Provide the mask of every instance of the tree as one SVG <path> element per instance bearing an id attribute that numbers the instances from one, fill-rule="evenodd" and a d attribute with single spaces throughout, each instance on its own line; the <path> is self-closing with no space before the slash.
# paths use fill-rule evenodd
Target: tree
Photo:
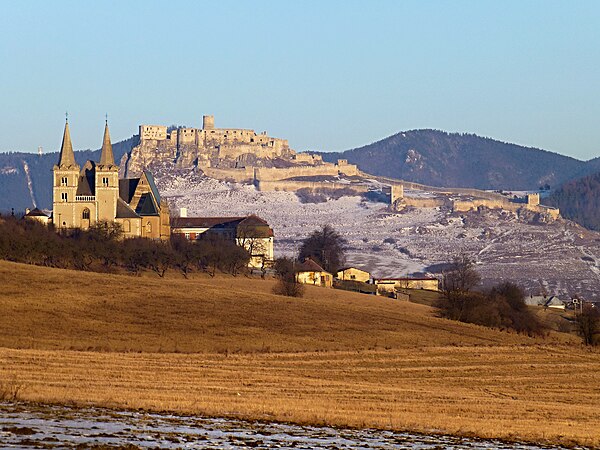
<path id="1" fill-rule="evenodd" d="M 327 271 L 331 273 L 336 273 L 341 267 L 345 260 L 345 254 L 347 241 L 339 235 L 335 229 L 330 225 L 324 225 L 320 230 L 316 230 L 304 240 L 299 252 L 299 259 L 303 260 L 310 257 Z"/>
<path id="2" fill-rule="evenodd" d="M 591 303 L 584 303 L 580 312 L 576 314 L 576 318 L 579 333 L 582 337 L 585 345 L 596 345 L 600 344 L 600 311 L 597 307 L 593 307 Z"/>
<path id="3" fill-rule="evenodd" d="M 293 297 L 302 297 L 304 293 L 304 285 L 298 282 L 296 278 L 295 263 L 293 259 L 285 257 L 277 258 L 274 263 L 274 270 L 278 281 L 272 290 L 275 294 Z"/>
<path id="4" fill-rule="evenodd" d="M 453 258 L 452 262 L 448 264 L 448 268 L 442 271 L 442 290 L 445 296 L 449 299 L 455 296 L 460 296 L 466 293 L 479 284 L 481 277 L 474 267 L 474 261 L 465 254 L 461 253 Z"/>

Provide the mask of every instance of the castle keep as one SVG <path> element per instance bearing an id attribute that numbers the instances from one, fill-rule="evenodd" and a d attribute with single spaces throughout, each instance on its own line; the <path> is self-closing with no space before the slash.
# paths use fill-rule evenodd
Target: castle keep
<path id="1" fill-rule="evenodd" d="M 65 126 L 58 164 L 53 167 L 53 207 L 52 220 L 57 230 L 76 228 L 86 229 L 99 222 L 115 222 L 120 224 L 125 237 L 145 237 L 157 239 L 167 239 L 170 234 L 168 208 L 166 202 L 162 201 L 150 172 L 145 171 L 137 178 L 119 179 L 119 167 L 115 164 L 108 126 L 105 126 L 100 162 L 87 161 L 81 168 L 75 160 L 68 121 Z"/>

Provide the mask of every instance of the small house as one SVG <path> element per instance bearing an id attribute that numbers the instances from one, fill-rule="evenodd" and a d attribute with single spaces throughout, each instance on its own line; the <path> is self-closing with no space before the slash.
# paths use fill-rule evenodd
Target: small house
<path id="1" fill-rule="evenodd" d="M 356 281 L 365 283 L 369 282 L 371 278 L 371 274 L 368 272 L 355 267 L 348 267 L 343 269 L 342 269 L 337 272 L 336 277 L 338 280 L 347 281 Z"/>
<path id="2" fill-rule="evenodd" d="M 560 310 L 565 310 L 566 306 L 566 303 L 556 296 L 551 296 L 544 305 L 545 308 L 550 308 Z"/>
<path id="3" fill-rule="evenodd" d="M 296 266 L 296 280 L 300 283 L 325 287 L 333 287 L 333 275 L 325 270 L 313 260 L 307 257 L 304 261 Z"/>
<path id="4" fill-rule="evenodd" d="M 50 217 L 41 210 L 37 208 L 32 209 L 34 210 L 30 210 L 28 209 L 26 210 L 26 214 L 24 215 L 25 219 L 38 221 L 47 226 L 50 220 Z"/>
<path id="5" fill-rule="evenodd" d="M 374 278 L 372 282 L 377 286 L 377 290 L 380 295 L 389 295 L 396 292 L 399 289 L 420 289 L 438 291 L 439 289 L 439 279 L 432 277 L 423 277 L 413 278 L 406 277 L 402 278 Z"/>

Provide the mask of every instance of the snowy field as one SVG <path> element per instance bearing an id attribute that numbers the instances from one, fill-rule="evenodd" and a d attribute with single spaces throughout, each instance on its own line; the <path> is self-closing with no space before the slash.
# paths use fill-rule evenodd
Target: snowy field
<path id="1" fill-rule="evenodd" d="M 276 256 L 295 254 L 302 239 L 322 225 L 330 224 L 348 241 L 349 249 L 346 262 L 368 269 L 376 277 L 399 277 L 422 272 L 435 274 L 435 265 L 443 264 L 460 252 L 465 252 L 477 261 L 477 267 L 486 285 L 506 280 L 516 281 L 534 295 L 544 288 L 548 293 L 569 296 L 578 294 L 594 300 L 600 281 L 600 233 L 588 231 L 568 221 L 560 220 L 550 224 L 535 224 L 513 213 L 494 210 L 458 214 L 439 208 L 414 209 L 401 213 L 391 213 L 386 204 L 368 201 L 360 197 L 346 197 L 317 204 L 301 203 L 295 193 L 283 192 L 259 192 L 252 186 L 218 181 L 190 172 L 175 176 L 158 172 L 156 178 L 163 197 L 169 200 L 173 212 L 185 206 L 190 216 L 235 216 L 255 214 L 267 220 L 274 230 Z"/>

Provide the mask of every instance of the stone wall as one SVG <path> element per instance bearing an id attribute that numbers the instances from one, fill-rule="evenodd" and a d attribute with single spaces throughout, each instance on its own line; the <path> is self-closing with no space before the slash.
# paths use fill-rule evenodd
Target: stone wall
<path id="1" fill-rule="evenodd" d="M 346 183 L 330 182 L 293 181 L 288 181 L 284 180 L 278 181 L 257 180 L 256 182 L 256 186 L 259 191 L 278 191 L 295 192 L 300 189 L 310 189 L 316 191 L 323 189 L 340 190 L 352 190 L 358 194 L 368 192 L 370 188 L 366 185 L 350 184 Z"/>

